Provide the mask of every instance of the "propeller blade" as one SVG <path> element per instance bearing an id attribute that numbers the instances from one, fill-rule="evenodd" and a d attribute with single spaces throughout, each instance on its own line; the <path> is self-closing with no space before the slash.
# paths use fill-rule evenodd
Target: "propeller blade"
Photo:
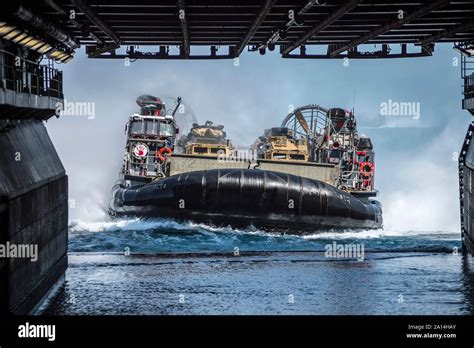
<path id="1" fill-rule="evenodd" d="M 298 120 L 304 131 L 308 134 L 310 133 L 310 129 L 309 126 L 306 121 L 304 117 L 300 111 L 296 111 L 295 115 L 297 120 Z"/>

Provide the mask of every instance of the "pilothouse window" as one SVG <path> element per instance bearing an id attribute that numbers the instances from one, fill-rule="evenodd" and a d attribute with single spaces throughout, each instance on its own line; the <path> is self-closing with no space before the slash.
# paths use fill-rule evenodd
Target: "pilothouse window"
<path id="1" fill-rule="evenodd" d="M 147 120 L 146 123 L 146 134 L 148 135 L 152 135 L 157 136 L 158 134 L 158 122 L 157 122 L 154 120 Z"/>
<path id="2" fill-rule="evenodd" d="M 373 149 L 373 146 L 370 138 L 367 138 L 361 137 L 358 142 L 357 147 L 360 149 Z"/>
<path id="3" fill-rule="evenodd" d="M 174 134 L 174 130 L 172 125 L 168 123 L 161 123 L 160 126 L 160 136 L 166 137 L 173 136 Z"/>
<path id="4" fill-rule="evenodd" d="M 134 121 L 131 123 L 130 130 L 131 134 L 143 134 L 143 122 L 140 120 L 136 120 L 138 121 Z"/>

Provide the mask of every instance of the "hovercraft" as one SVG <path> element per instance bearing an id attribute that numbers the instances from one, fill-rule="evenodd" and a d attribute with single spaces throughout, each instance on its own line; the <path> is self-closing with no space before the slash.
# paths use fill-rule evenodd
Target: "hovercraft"
<path id="1" fill-rule="evenodd" d="M 280 127 L 268 128 L 247 151 L 251 155 L 243 158 L 226 137 L 222 126 L 215 126 L 209 120 L 203 125 L 194 124 L 190 132 L 179 139 L 175 119 L 180 100 L 172 113 L 167 114 L 165 106 L 158 97 L 144 96 L 138 98 L 137 102 L 141 108 L 140 113 L 132 115 L 127 125 L 127 142 L 124 162 L 120 181 L 113 187 L 109 213 L 113 216 L 132 216 L 170 218 L 221 226 L 245 227 L 251 225 L 264 230 L 277 230 L 295 234 L 332 229 L 373 229 L 382 227 L 382 205 L 372 198 L 378 193 L 374 188 L 374 152 L 370 138 L 357 134 L 354 112 L 341 109 L 325 109 L 315 104 L 299 108 L 285 117 Z"/>

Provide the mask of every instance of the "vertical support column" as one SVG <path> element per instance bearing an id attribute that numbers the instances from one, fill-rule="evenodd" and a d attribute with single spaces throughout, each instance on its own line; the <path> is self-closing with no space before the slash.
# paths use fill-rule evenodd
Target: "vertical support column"
<path id="1" fill-rule="evenodd" d="M 8 313 L 8 282 L 6 281 L 8 278 L 8 260 L 0 258 L 0 313 Z M 8 220 L 9 211 L 8 206 L 8 198 L 5 196 L 0 196 L 0 245 L 5 245 L 7 240 L 7 234 L 9 229 Z"/>
<path id="2" fill-rule="evenodd" d="M 463 248 L 474 255 L 474 200 L 473 187 L 474 165 L 474 147 L 472 140 L 474 129 L 474 122 L 469 126 L 461 151 L 459 158 L 459 172 L 460 204 L 461 228 Z M 474 115 L 474 58 L 472 54 L 473 48 L 467 43 L 455 46 L 461 53 L 461 76 L 463 80 L 463 93 L 462 108 Z"/>
<path id="3" fill-rule="evenodd" d="M 474 255 L 474 187 L 473 183 L 474 177 L 474 146 L 472 143 L 472 138 L 474 130 L 474 123 L 469 126 L 461 151 L 459 158 L 459 178 L 460 200 L 461 233 L 463 249 L 464 249 Z"/>

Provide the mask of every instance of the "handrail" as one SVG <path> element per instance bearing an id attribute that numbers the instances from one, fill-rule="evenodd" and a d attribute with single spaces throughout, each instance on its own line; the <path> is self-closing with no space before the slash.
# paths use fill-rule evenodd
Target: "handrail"
<path id="1" fill-rule="evenodd" d="M 3 55 L 3 59 L 0 59 L 0 88 L 11 90 L 20 93 L 26 93 L 41 96 L 55 97 L 63 100 L 63 85 L 62 72 L 52 67 L 38 63 L 16 55 L 8 51 L 0 49 L 0 55 Z"/>
<path id="2" fill-rule="evenodd" d="M 374 174 L 373 172 L 351 171 L 342 172 L 341 179 L 341 184 L 354 189 L 357 191 L 373 191 L 373 186 Z M 351 178 L 344 177 L 345 173 L 350 173 L 355 176 Z M 364 186 L 364 185 L 365 183 L 368 183 Z"/>
<path id="3" fill-rule="evenodd" d="M 463 94 L 469 98 L 474 97 L 474 73 L 470 75 L 464 77 L 464 90 Z"/>
<path id="4" fill-rule="evenodd" d="M 474 98 L 474 57 L 468 57 L 464 55 L 461 55 L 461 75 L 464 81 L 463 89 L 463 94 L 465 99 Z"/>

